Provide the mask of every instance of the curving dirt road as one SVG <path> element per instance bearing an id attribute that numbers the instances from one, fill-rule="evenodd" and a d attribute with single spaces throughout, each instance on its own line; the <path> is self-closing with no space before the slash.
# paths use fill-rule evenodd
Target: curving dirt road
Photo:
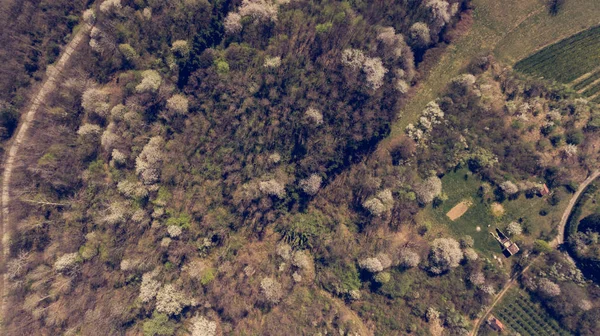
<path id="1" fill-rule="evenodd" d="M 600 176 L 600 170 L 596 170 L 580 185 L 577 191 L 573 195 L 564 211 L 559 224 L 558 229 L 559 234 L 557 236 L 554 240 L 550 242 L 550 245 L 555 248 L 564 243 L 564 233 L 566 224 L 574 206 L 582 193 L 589 185 L 593 181 Z M 535 257 L 523 270 L 516 274 L 506 283 L 504 287 L 497 295 L 493 302 L 483 315 L 482 317 L 477 320 L 473 329 L 470 335 L 472 336 L 476 336 L 478 331 L 486 317 L 490 314 L 495 306 L 512 287 L 516 283 L 518 278 L 528 270 L 531 266 L 539 257 Z"/>
<path id="2" fill-rule="evenodd" d="M 60 58 L 53 66 L 49 66 L 47 70 L 47 77 L 42 84 L 38 91 L 33 97 L 30 106 L 21 116 L 19 129 L 13 139 L 4 161 L 4 169 L 2 183 L 2 193 L 1 197 L 2 207 L 2 220 L 0 223 L 0 234 L 2 237 L 2 255 L 6 261 L 9 255 L 10 230 L 10 184 L 16 158 L 20 148 L 27 135 L 27 133 L 42 103 L 54 88 L 60 74 L 64 69 L 70 59 L 72 54 L 89 33 L 91 26 L 84 23 L 66 46 Z M 0 279 L 0 294 L 2 298 L 0 309 L 0 317 L 3 318 L 6 307 L 6 294 L 5 287 L 8 281 L 6 272 Z"/>
<path id="3" fill-rule="evenodd" d="M 565 231 L 565 227 L 567 223 L 569 217 L 574 206 L 582 193 L 589 185 L 593 181 L 600 176 L 600 170 L 596 170 L 581 184 L 576 192 L 572 197 L 567 207 L 563 213 L 561 220 L 558 227 L 558 236 L 549 244 L 553 247 L 556 247 L 564 243 Z"/>

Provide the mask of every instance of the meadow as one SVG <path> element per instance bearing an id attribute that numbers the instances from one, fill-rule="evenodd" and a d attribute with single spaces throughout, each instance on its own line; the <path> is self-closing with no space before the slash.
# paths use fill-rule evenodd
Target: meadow
<path id="1" fill-rule="evenodd" d="M 528 198 L 524 194 L 513 200 L 505 200 L 501 204 L 505 212 L 499 216 L 495 216 L 492 211 L 493 195 L 486 195 L 485 199 L 480 196 L 478 191 L 483 182 L 477 175 L 473 175 L 466 169 L 460 169 L 445 175 L 442 179 L 443 191 L 449 198 L 437 206 L 428 205 L 421 214 L 421 221 L 431 223 L 434 232 L 438 230 L 448 231 L 452 235 L 458 238 L 468 235 L 474 238 L 474 247 L 480 252 L 487 256 L 502 253 L 501 247 L 489 233 L 497 227 L 502 230 L 512 221 L 520 222 L 524 229 L 524 234 L 519 236 L 514 239 L 531 245 L 535 239 L 541 238 L 549 240 L 557 234 L 553 230 L 558 224 L 569 197 L 563 187 L 552 191 L 558 194 L 559 202 L 553 206 L 548 203 L 549 196 Z M 471 201 L 472 205 L 461 217 L 453 221 L 446 215 L 454 206 L 463 201 Z"/>
<path id="2" fill-rule="evenodd" d="M 502 302 L 494 309 L 493 314 L 507 327 L 523 336 L 552 335 L 572 335 L 560 327 L 557 321 L 550 316 L 543 307 L 532 301 L 529 295 L 520 289 L 512 289 L 504 298 Z"/>

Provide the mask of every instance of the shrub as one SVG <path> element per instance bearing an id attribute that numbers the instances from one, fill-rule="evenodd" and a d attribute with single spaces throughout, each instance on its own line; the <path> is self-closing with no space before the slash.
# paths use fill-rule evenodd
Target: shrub
<path id="1" fill-rule="evenodd" d="M 169 320 L 169 318 L 166 314 L 162 314 L 154 312 L 151 319 L 143 323 L 143 332 L 144 336 L 171 336 L 175 334 L 176 325 L 175 322 Z"/>
<path id="2" fill-rule="evenodd" d="M 263 293 L 268 301 L 273 304 L 279 303 L 283 295 L 283 290 L 280 284 L 275 278 L 265 277 L 261 282 L 261 286 Z"/>
<path id="3" fill-rule="evenodd" d="M 437 238 L 431 243 L 430 260 L 432 266 L 432 273 L 440 273 L 449 270 L 458 266 L 463 257 L 463 252 L 461 251 L 459 243 L 455 240 L 451 238 Z"/>

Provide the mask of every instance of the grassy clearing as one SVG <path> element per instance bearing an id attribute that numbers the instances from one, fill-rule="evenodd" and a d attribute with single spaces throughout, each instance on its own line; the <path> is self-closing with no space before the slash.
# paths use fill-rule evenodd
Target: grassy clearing
<path id="1" fill-rule="evenodd" d="M 536 76 L 542 77 L 564 83 L 568 83 L 593 70 L 596 68 L 600 59 L 600 27 L 596 27 L 582 32 L 543 49 L 540 51 L 520 61 L 515 65 L 515 69 L 522 72 Z"/>
<path id="2" fill-rule="evenodd" d="M 549 205 L 547 197 L 540 197 L 526 198 L 524 194 L 513 200 L 506 200 L 501 203 L 505 211 L 502 216 L 493 216 L 491 202 L 485 200 L 478 195 L 478 190 L 483 181 L 475 175 L 470 175 L 466 169 L 462 169 L 446 174 L 442 179 L 444 193 L 448 196 L 448 200 L 444 201 L 439 207 L 428 206 L 424 209 L 422 220 L 430 222 L 434 228 L 439 227 L 447 228 L 450 234 L 458 238 L 469 235 L 475 239 L 475 248 L 488 256 L 493 253 L 497 254 L 501 253 L 501 249 L 497 242 L 488 233 L 496 227 L 503 229 L 509 222 L 516 221 L 521 223 L 526 233 L 516 239 L 530 244 L 539 237 L 548 237 L 552 231 L 559 223 L 562 213 L 568 202 L 569 196 L 566 191 L 562 189 L 553 191 L 559 194 L 561 201 L 555 206 Z M 453 221 L 446 215 L 454 206 L 465 200 L 470 200 L 472 205 L 463 216 Z M 540 214 L 541 210 L 545 210 L 545 215 Z M 476 231 L 478 226 L 481 231 Z"/>
<path id="3" fill-rule="evenodd" d="M 550 316 L 543 307 L 533 302 L 529 294 L 517 288 L 508 292 L 500 304 L 494 309 L 493 314 L 508 327 L 521 335 L 525 336 L 530 335 L 534 336 L 539 335 L 570 335 L 570 333 L 561 328 L 557 321 Z"/>

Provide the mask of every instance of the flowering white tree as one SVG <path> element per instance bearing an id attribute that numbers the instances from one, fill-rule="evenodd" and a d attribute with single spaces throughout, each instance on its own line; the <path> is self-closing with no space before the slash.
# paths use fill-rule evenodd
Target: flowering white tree
<path id="1" fill-rule="evenodd" d="M 162 138 L 157 136 L 150 139 L 150 140 L 136 159 L 136 173 L 140 176 L 143 183 L 148 185 L 150 184 L 154 184 L 159 181 L 161 165 L 163 160 L 164 155 L 162 150 L 164 145 L 164 142 Z"/>
<path id="2" fill-rule="evenodd" d="M 451 238 L 437 238 L 431 243 L 430 262 L 435 269 L 431 270 L 435 273 L 440 273 L 449 270 L 458 266 L 463 257 L 463 252 L 461 251 L 459 243 L 455 240 Z"/>
<path id="3" fill-rule="evenodd" d="M 103 117 L 107 116 L 110 110 L 109 99 L 109 95 L 104 90 L 96 88 L 90 88 L 83 92 L 82 98 L 82 102 L 81 104 L 84 110 L 89 113 L 95 113 Z"/>
<path id="4" fill-rule="evenodd" d="M 64 254 L 55 261 L 54 265 L 54 269 L 59 272 L 65 272 L 72 269 L 76 264 L 80 262 L 79 254 L 76 252 L 72 253 Z"/>
<path id="5" fill-rule="evenodd" d="M 415 252 L 408 249 L 404 249 L 400 252 L 399 257 L 400 265 L 407 268 L 412 268 L 417 266 L 420 262 L 420 255 Z"/>
<path id="6" fill-rule="evenodd" d="M 119 182 L 117 186 L 118 191 L 129 198 L 140 199 L 144 198 L 148 196 L 148 191 L 144 185 L 140 182 L 135 182 L 126 180 L 122 180 L 124 181 Z"/>
<path id="7" fill-rule="evenodd" d="M 431 35 L 430 30 L 427 24 L 422 22 L 417 22 L 411 26 L 410 31 L 410 39 L 415 46 L 420 47 L 426 47 L 431 44 Z"/>
<path id="8" fill-rule="evenodd" d="M 229 12 L 224 21 L 224 28 L 226 33 L 230 35 L 233 35 L 238 33 L 242 30 L 243 26 L 241 22 L 242 17 L 239 13 L 235 12 Z"/>
<path id="9" fill-rule="evenodd" d="M 554 297 L 560 295 L 561 291 L 560 286 L 557 284 L 546 278 L 544 278 L 539 281 L 537 289 L 543 295 L 547 297 Z"/>
<path id="10" fill-rule="evenodd" d="M 510 181 L 506 181 L 500 184 L 500 188 L 508 195 L 513 195 L 519 192 L 519 190 L 518 186 L 514 183 Z"/>
<path id="11" fill-rule="evenodd" d="M 519 235 L 522 233 L 522 228 L 520 224 L 516 222 L 512 221 L 514 222 L 509 223 L 507 227 L 507 230 L 508 234 L 512 236 Z"/>
<path id="12" fill-rule="evenodd" d="M 182 228 L 176 225 L 170 225 L 167 227 L 167 231 L 169 235 L 171 238 L 175 238 L 179 237 L 182 233 Z"/>
<path id="13" fill-rule="evenodd" d="M 165 313 L 169 315 L 179 315 L 185 306 L 189 305 L 189 301 L 186 297 L 185 294 L 178 290 L 171 284 L 167 284 L 161 288 L 158 292 L 156 296 L 156 309 L 158 312 Z"/>
<path id="14" fill-rule="evenodd" d="M 276 279 L 268 277 L 264 277 L 261 282 L 261 287 L 265 296 L 269 302 L 275 304 L 279 303 L 283 295 L 283 290 L 281 285 Z"/>
<path id="15" fill-rule="evenodd" d="M 300 179 L 299 185 L 302 190 L 306 193 L 310 195 L 316 195 L 320 189 L 321 188 L 322 178 L 320 175 L 316 174 L 312 174 L 311 176 L 305 179 L 301 180 Z"/>
<path id="16" fill-rule="evenodd" d="M 112 11 L 118 10 L 122 8 L 121 0 L 105 0 L 100 6 L 100 11 L 105 12 L 103 13 L 108 13 Z"/>
<path id="17" fill-rule="evenodd" d="M 162 78 L 158 72 L 154 70 L 146 70 L 142 72 L 142 80 L 136 87 L 136 91 L 139 93 L 143 93 L 148 92 L 152 93 L 157 91 L 160 86 L 162 82 Z"/>
<path id="18" fill-rule="evenodd" d="M 341 60 L 342 64 L 356 70 L 362 67 L 366 59 L 366 57 L 362 51 L 357 49 L 346 49 L 342 51 L 342 56 Z"/>
<path id="19" fill-rule="evenodd" d="M 318 125 L 322 124 L 323 120 L 323 116 L 321 112 L 318 110 L 312 107 L 308 108 L 305 114 L 306 118 L 307 118 L 313 122 L 314 124 Z"/>
<path id="20" fill-rule="evenodd" d="M 383 84 L 385 75 L 388 71 L 383 65 L 382 60 L 377 57 L 373 58 L 368 58 L 364 61 L 363 68 L 363 72 L 365 72 L 368 85 L 373 89 L 379 89 Z"/>
<path id="21" fill-rule="evenodd" d="M 83 12 L 83 18 L 84 22 L 90 25 L 93 25 L 95 22 L 96 18 L 96 14 L 94 10 L 92 9 L 88 9 Z"/>
<path id="22" fill-rule="evenodd" d="M 577 146 L 573 144 L 568 144 L 563 147 L 563 153 L 566 158 L 570 158 L 576 156 L 578 151 Z"/>
<path id="23" fill-rule="evenodd" d="M 217 325 L 216 322 L 212 321 L 207 318 L 203 316 L 198 315 L 192 319 L 191 336 L 215 336 L 216 334 Z"/>
<path id="24" fill-rule="evenodd" d="M 477 260 L 479 256 L 473 248 L 467 248 L 463 250 L 463 251 L 465 259 L 469 261 L 473 261 Z"/>
<path id="25" fill-rule="evenodd" d="M 190 51 L 190 47 L 187 41 L 185 40 L 178 40 L 172 43 L 171 51 L 178 57 L 184 58 L 188 56 Z"/>
<path id="26" fill-rule="evenodd" d="M 435 197 L 439 196 L 442 192 L 442 181 L 435 175 L 428 178 L 424 181 L 415 187 L 415 191 L 418 201 L 423 204 L 428 204 L 432 202 Z"/>
<path id="27" fill-rule="evenodd" d="M 94 135 L 99 134 L 101 131 L 101 127 L 95 124 L 85 123 L 78 129 L 77 134 L 81 136 Z"/>
<path id="28" fill-rule="evenodd" d="M 157 270 L 150 272 L 148 272 L 142 275 L 142 280 L 140 288 L 140 292 L 139 297 L 143 303 L 147 303 L 155 298 L 161 286 L 160 282 L 154 279 L 157 274 Z"/>
<path id="29" fill-rule="evenodd" d="M 277 21 L 278 8 L 277 3 L 269 0 L 243 0 L 242 4 L 239 9 L 238 12 L 242 17 L 247 16 L 251 17 L 254 20 L 261 22 L 272 21 L 272 22 Z"/>
<path id="30" fill-rule="evenodd" d="M 478 286 L 483 285 L 485 282 L 485 278 L 483 273 L 481 272 L 474 272 L 470 274 L 468 279 L 473 285 Z"/>
<path id="31" fill-rule="evenodd" d="M 368 271 L 368 272 L 375 273 L 382 271 L 384 268 L 381 262 L 378 258 L 366 258 L 359 261 L 359 267 Z"/>
<path id="32" fill-rule="evenodd" d="M 188 100 L 186 96 L 180 94 L 176 94 L 169 99 L 167 101 L 167 107 L 169 110 L 174 112 L 178 114 L 184 115 L 188 113 L 189 108 L 189 104 Z"/>
<path id="33" fill-rule="evenodd" d="M 281 64 L 281 57 L 277 56 L 273 56 L 275 57 L 266 57 L 265 61 L 263 66 L 266 68 L 278 68 Z"/>
<path id="34" fill-rule="evenodd" d="M 263 181 L 259 183 L 259 190 L 263 193 L 273 196 L 275 196 L 281 199 L 285 198 L 286 193 L 285 192 L 285 186 L 277 181 L 273 179 L 267 181 Z"/>

